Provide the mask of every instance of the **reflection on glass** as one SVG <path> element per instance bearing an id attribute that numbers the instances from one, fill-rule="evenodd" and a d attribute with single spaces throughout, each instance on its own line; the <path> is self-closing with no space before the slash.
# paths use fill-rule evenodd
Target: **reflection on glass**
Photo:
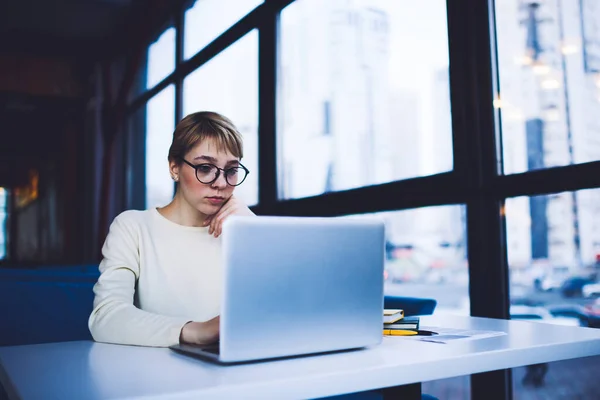
<path id="1" fill-rule="evenodd" d="M 145 164 L 146 178 L 146 208 L 151 208 L 168 204 L 171 201 L 174 194 L 174 183 L 169 173 L 168 160 L 168 151 L 172 141 L 172 137 L 174 129 L 175 113 L 174 107 L 175 101 L 175 94 L 173 85 L 170 85 L 148 101 L 147 105 L 146 120 L 146 160 Z"/>
<path id="2" fill-rule="evenodd" d="M 8 195 L 8 191 L 0 186 L 0 260 L 6 258 L 7 247 L 6 249 L 7 242 L 6 237 L 7 239 L 7 209 Z"/>
<path id="3" fill-rule="evenodd" d="M 547 1 L 495 1 L 496 29 L 500 89 L 499 100 L 493 104 L 500 111 L 504 166 L 504 174 L 517 173 L 532 170 L 600 160 L 600 60 L 600 3 L 596 0 L 566 1 L 551 0 Z"/>
<path id="4" fill-rule="evenodd" d="M 148 64 L 146 88 L 151 88 L 161 81 L 174 71 L 175 67 L 175 28 L 171 27 L 164 31 L 156 41 L 148 47 Z"/>
<path id="5" fill-rule="evenodd" d="M 350 2 L 338 1 L 298 0 L 286 7 L 281 14 L 278 90 L 279 198 L 297 198 L 448 171 L 453 168 L 453 163 L 449 93 L 446 9 L 444 0 L 432 0 L 427 2 L 366 0 Z"/>
<path id="6" fill-rule="evenodd" d="M 186 59 L 191 57 L 228 29 L 243 17 L 263 2 L 263 0 L 197 0 L 194 5 L 185 12 L 184 55 Z"/>
<path id="7" fill-rule="evenodd" d="M 510 269 L 510 318 L 558 325 L 600 327 L 600 285 L 598 281 L 600 270 L 600 188 L 540 196 L 511 198 L 505 202 L 508 258 Z M 533 391 L 541 398 L 560 391 L 567 398 L 594 398 L 593 393 L 597 393 L 597 384 L 592 385 L 584 379 L 556 379 L 569 375 L 571 362 L 564 362 L 538 365 L 515 369 L 513 374 L 515 394 L 524 395 Z M 584 370 L 592 376 L 600 376 L 600 358 L 577 359 L 576 370 Z"/>
<path id="8" fill-rule="evenodd" d="M 242 135 L 244 140 L 244 157 L 242 162 L 250 171 L 244 183 L 235 189 L 235 194 L 248 205 L 255 205 L 258 201 L 258 35 L 257 31 L 253 30 L 191 74 L 184 80 L 183 89 L 183 110 L 185 115 L 200 111 L 215 111 L 231 119 Z"/>

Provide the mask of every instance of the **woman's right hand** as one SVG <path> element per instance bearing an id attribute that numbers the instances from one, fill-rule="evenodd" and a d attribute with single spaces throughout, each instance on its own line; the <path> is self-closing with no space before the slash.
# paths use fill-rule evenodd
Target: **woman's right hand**
<path id="1" fill-rule="evenodd" d="M 203 345 L 211 344 L 217 342 L 219 339 L 219 333 L 220 315 L 214 318 L 204 322 L 189 322 L 182 328 L 181 335 L 181 342 L 190 344 Z"/>

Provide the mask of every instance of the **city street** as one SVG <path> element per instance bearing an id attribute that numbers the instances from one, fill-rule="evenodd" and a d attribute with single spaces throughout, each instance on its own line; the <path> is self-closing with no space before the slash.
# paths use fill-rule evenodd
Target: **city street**
<path id="1" fill-rule="evenodd" d="M 386 283 L 385 288 L 385 293 L 391 295 L 432 298 L 437 300 L 438 304 L 438 310 L 448 311 L 455 310 L 459 311 L 468 310 L 468 286 L 448 283 L 438 284 L 414 283 Z M 511 286 L 511 299 L 513 302 L 518 299 L 520 303 L 526 301 L 531 304 L 548 305 L 571 304 L 577 304 L 582 305 L 588 303 L 591 299 L 573 298 L 565 298 L 555 291 L 549 292 L 544 292 L 536 291 L 533 287 L 527 288 L 520 286 Z"/>

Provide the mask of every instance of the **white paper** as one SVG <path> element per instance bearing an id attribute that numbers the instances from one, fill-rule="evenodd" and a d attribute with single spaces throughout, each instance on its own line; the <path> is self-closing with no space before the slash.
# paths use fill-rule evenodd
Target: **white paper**
<path id="1" fill-rule="evenodd" d="M 498 331 L 492 331 L 474 330 L 438 327 L 424 327 L 426 326 L 418 328 L 421 330 L 436 332 L 438 335 L 426 336 L 417 335 L 415 336 L 395 336 L 398 337 L 428 342 L 441 343 L 446 343 L 458 341 L 469 341 L 506 335 L 506 332 Z"/>

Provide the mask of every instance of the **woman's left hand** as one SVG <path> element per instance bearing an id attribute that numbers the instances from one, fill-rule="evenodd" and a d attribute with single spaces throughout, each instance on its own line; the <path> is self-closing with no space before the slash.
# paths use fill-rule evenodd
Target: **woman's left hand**
<path id="1" fill-rule="evenodd" d="M 255 214 L 242 202 L 233 195 L 221 208 L 217 213 L 207 218 L 204 224 L 209 226 L 209 234 L 215 235 L 215 238 L 221 235 L 222 231 L 222 225 L 226 218 L 232 215 L 247 216 L 254 216 Z"/>

